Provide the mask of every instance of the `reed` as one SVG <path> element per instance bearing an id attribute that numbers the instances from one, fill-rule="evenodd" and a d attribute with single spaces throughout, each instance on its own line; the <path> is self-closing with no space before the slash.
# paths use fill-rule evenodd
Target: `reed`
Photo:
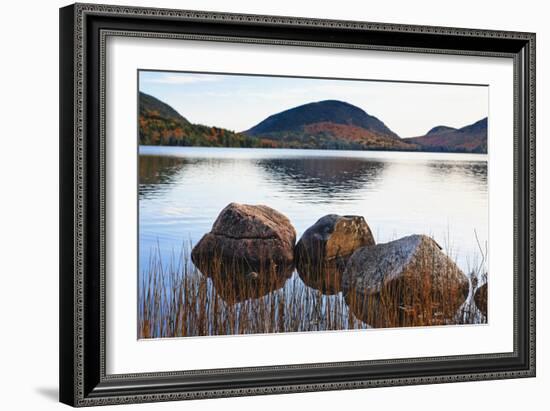
<path id="1" fill-rule="evenodd" d="M 365 322 L 377 328 L 425 326 L 457 324 L 457 312 L 467 299 L 469 286 L 459 287 L 453 279 L 457 270 L 455 264 L 437 264 L 431 252 L 422 252 L 399 278 L 384 281 L 378 290 L 365 290 L 353 288 L 346 294 L 346 301 L 354 313 Z"/>
<path id="2" fill-rule="evenodd" d="M 191 260 L 192 244 L 183 244 L 178 254 L 173 253 L 169 258 L 162 258 L 159 247 L 151 251 L 148 264 L 140 270 L 138 297 L 138 338 L 152 338 L 295 332 L 363 329 L 371 327 L 391 327 L 475 323 L 485 321 L 477 314 L 466 315 L 465 311 L 472 311 L 472 286 L 466 303 L 459 305 L 465 298 L 457 294 L 443 276 L 437 288 L 441 292 L 433 293 L 433 268 L 427 255 L 417 268 L 422 274 L 420 284 L 391 284 L 384 288 L 377 299 L 367 298 L 359 302 L 350 292 L 346 297 L 339 291 L 329 296 L 305 284 L 293 267 L 283 270 L 261 269 L 257 272 L 228 269 L 229 265 L 216 256 L 208 258 L 208 275 L 203 274 Z M 485 263 L 484 255 L 472 272 L 472 276 L 483 278 Z M 412 292 L 412 287 L 418 287 L 422 292 Z"/>

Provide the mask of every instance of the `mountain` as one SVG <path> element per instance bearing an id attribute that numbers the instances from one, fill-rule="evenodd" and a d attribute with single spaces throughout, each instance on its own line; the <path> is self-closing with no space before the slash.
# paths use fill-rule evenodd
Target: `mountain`
<path id="1" fill-rule="evenodd" d="M 139 144 L 144 145 L 198 146 L 223 147 L 255 147 L 256 140 L 245 135 L 221 128 L 194 124 L 190 122 L 169 105 L 150 95 L 140 92 L 139 97 Z"/>
<path id="2" fill-rule="evenodd" d="M 402 139 L 380 120 L 356 106 L 337 100 L 328 100 L 301 105 L 270 116 L 258 124 L 246 131 L 239 133 L 219 127 L 213 127 L 192 123 L 169 105 L 150 95 L 139 92 L 139 144 L 145 145 L 274 148 L 371 150 L 430 151 L 487 153 L 487 118 L 459 129 L 441 125 L 434 127 L 424 136 Z"/>
<path id="3" fill-rule="evenodd" d="M 379 119 L 370 115 L 360 108 L 348 103 L 336 100 L 327 100 L 298 106 L 270 116 L 250 129 L 242 132 L 250 136 L 258 137 L 277 145 L 294 148 L 348 149 L 355 150 L 416 150 L 416 145 L 403 141 Z"/>
<path id="4" fill-rule="evenodd" d="M 438 126 L 431 129 L 427 134 L 423 136 L 403 139 L 405 141 L 420 146 L 421 151 L 467 152 L 474 153 L 487 153 L 487 141 L 488 119 L 484 118 L 476 122 L 458 129 L 445 126 Z"/>
<path id="5" fill-rule="evenodd" d="M 310 103 L 295 107 L 270 116 L 255 126 L 244 132 L 249 135 L 264 135 L 288 131 L 294 131 L 299 130 L 305 126 L 320 123 L 331 123 L 358 127 L 376 133 L 389 136 L 395 138 L 400 138 L 381 121 L 375 117 L 368 114 L 360 108 L 348 103 L 336 100 L 326 100 L 324 101 Z"/>
<path id="6" fill-rule="evenodd" d="M 167 121 L 172 121 L 176 123 L 186 124 L 190 124 L 190 122 L 182 116 L 175 110 L 169 105 L 150 95 L 140 92 L 139 95 L 139 107 L 140 115 L 147 116 L 155 116 L 160 119 Z"/>
<path id="7" fill-rule="evenodd" d="M 426 135 L 430 135 L 437 134 L 444 132 L 456 130 L 457 129 L 452 127 L 441 125 L 440 126 L 432 127 L 434 128 L 430 129 Z"/>

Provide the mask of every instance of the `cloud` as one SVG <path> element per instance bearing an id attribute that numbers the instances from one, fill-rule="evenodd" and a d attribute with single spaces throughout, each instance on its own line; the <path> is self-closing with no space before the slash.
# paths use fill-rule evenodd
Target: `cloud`
<path id="1" fill-rule="evenodd" d="M 147 83 L 180 85 L 189 84 L 203 83 L 208 82 L 214 82 L 220 80 L 216 76 L 200 75 L 176 74 L 162 74 L 164 75 L 152 77 L 148 76 L 144 79 Z"/>

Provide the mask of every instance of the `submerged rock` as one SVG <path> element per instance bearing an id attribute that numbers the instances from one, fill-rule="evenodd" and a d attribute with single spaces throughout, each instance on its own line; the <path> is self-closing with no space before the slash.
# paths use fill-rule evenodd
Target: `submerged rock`
<path id="1" fill-rule="evenodd" d="M 441 247 L 430 237 L 423 235 L 412 235 L 392 242 L 358 249 L 350 258 L 342 277 L 342 286 L 347 303 L 358 318 L 375 327 L 396 327 L 433 325 L 451 322 L 457 311 L 468 295 L 469 280 L 453 261 L 441 251 Z"/>
<path id="2" fill-rule="evenodd" d="M 485 317 L 487 317 L 488 309 L 488 284 L 486 283 L 481 286 L 477 288 L 474 294 L 474 300 L 477 307 Z"/>
<path id="3" fill-rule="evenodd" d="M 305 231 L 295 248 L 295 258 L 297 271 L 304 282 L 309 286 L 329 294 L 340 292 L 341 277 L 349 257 L 359 248 L 376 244 L 371 231 L 365 220 L 362 216 L 342 216 L 331 214 L 323 217 Z"/>
<path id="4" fill-rule="evenodd" d="M 193 249 L 191 255 L 192 260 L 202 273 L 211 278 L 220 296 L 226 296 L 235 301 L 260 297 L 281 286 L 292 273 L 293 267 L 293 253 L 296 236 L 295 230 L 287 217 L 272 208 L 262 205 L 250 205 L 231 203 L 222 210 L 213 225 L 211 232 L 204 235 Z"/>

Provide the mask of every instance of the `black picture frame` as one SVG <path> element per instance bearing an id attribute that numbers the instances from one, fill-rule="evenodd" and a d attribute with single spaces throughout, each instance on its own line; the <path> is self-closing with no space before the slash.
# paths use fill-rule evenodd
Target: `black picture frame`
<path id="1" fill-rule="evenodd" d="M 531 33 L 298 18 L 84 4 L 76 4 L 60 8 L 60 401 L 75 406 L 82 406 L 281 393 L 528 377 L 535 377 L 535 34 Z M 246 368 L 203 371 L 180 371 L 109 376 L 105 372 L 105 222 L 104 79 L 104 41 L 108 35 L 138 35 L 146 37 L 180 38 L 190 36 L 227 41 L 383 50 L 512 58 L 514 67 L 514 220 L 509 223 L 514 225 L 514 349 L 512 353 L 501 353 L 398 360 L 382 360 Z"/>

